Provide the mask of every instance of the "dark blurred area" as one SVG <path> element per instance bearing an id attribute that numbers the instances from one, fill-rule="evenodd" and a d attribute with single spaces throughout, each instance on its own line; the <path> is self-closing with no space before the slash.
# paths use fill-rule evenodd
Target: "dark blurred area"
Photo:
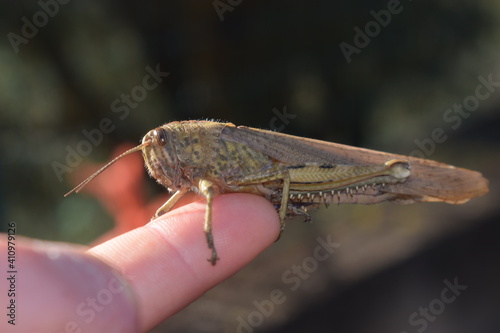
<path id="1" fill-rule="evenodd" d="M 89 244 L 113 226 L 113 218 L 96 198 L 84 193 L 62 198 L 71 188 L 72 172 L 86 161 L 107 162 L 114 147 L 124 142 L 136 144 L 149 129 L 174 120 L 212 119 L 406 155 L 413 154 L 482 172 L 490 181 L 490 194 L 460 206 L 441 204 L 354 206 L 332 206 L 313 213 L 314 224 L 304 224 L 300 218 L 289 222 L 284 237 L 245 268 L 151 332 L 500 332 L 500 287 L 499 165 L 500 87 L 500 7 L 497 1 L 319 1 L 134 1 L 7 1 L 0 3 L 0 205 L 2 232 L 9 221 L 16 221 L 19 234 L 37 238 Z M 340 244 L 327 260 L 314 263 L 310 259 L 321 238 Z M 272 291 L 277 289 L 284 294 L 284 302 L 270 306 Z M 148 179 L 148 195 L 153 197 L 165 190 Z M 437 143 L 432 134 L 439 127 L 447 137 Z M 144 84 L 144 77 L 153 72 L 165 74 Z M 296 266 L 306 271 L 303 275 L 294 272 Z"/>

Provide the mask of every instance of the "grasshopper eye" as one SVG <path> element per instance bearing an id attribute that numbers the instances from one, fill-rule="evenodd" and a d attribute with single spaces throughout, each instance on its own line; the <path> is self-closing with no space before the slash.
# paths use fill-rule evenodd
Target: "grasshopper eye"
<path id="1" fill-rule="evenodd" d="M 165 146 L 167 143 L 167 133 L 164 129 L 160 128 L 158 129 L 153 131 L 153 139 L 155 143 L 159 146 Z"/>

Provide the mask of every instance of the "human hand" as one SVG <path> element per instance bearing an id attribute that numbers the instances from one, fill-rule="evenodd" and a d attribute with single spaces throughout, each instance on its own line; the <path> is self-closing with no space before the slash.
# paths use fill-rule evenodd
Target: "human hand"
<path id="1" fill-rule="evenodd" d="M 197 201 L 178 208 L 143 226 L 89 249 L 73 244 L 59 243 L 16 237 L 16 326 L 10 325 L 5 315 L 0 324 L 1 332 L 145 332 L 183 308 L 211 288 L 236 272 L 277 239 L 279 232 L 278 216 L 272 204 L 263 198 L 255 195 L 238 193 L 218 196 L 213 201 L 213 235 L 220 259 L 214 267 L 207 260 L 210 256 L 203 230 L 205 201 Z M 3 234 L 0 241 L 2 272 L 7 273 L 7 236 Z M 7 295 L 9 281 L 3 278 L 0 283 L 2 305 L 8 304 Z"/>

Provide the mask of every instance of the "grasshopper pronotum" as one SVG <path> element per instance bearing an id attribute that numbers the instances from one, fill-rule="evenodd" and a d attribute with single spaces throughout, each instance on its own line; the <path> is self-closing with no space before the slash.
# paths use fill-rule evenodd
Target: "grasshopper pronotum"
<path id="1" fill-rule="evenodd" d="M 254 193 L 270 200 L 278 208 L 282 232 L 285 225 L 284 221 L 287 216 L 304 215 L 309 218 L 305 210 L 330 202 L 368 204 L 389 201 L 408 203 L 423 201 L 438 201 L 456 204 L 463 203 L 474 197 L 484 195 L 488 190 L 488 182 L 480 173 L 428 160 L 386 153 L 241 126 L 210 121 L 184 121 L 169 123 L 152 130 L 145 135 L 140 145 L 125 152 L 110 162 L 65 195 L 77 192 L 95 177 L 120 158 L 136 151 L 142 151 L 148 173 L 173 193 L 169 200 L 159 208 L 153 218 L 168 212 L 187 191 L 197 191 L 207 199 L 204 230 L 211 254 L 210 262 L 215 265 L 218 258 L 212 234 L 212 198 L 218 194 L 236 192 Z"/>

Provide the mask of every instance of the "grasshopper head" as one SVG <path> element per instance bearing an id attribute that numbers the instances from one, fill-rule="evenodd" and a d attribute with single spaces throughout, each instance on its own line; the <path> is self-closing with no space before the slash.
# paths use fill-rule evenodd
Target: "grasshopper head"
<path id="1" fill-rule="evenodd" d="M 143 157 L 149 174 L 161 184 L 166 187 L 171 187 L 176 174 L 176 168 L 179 160 L 176 151 L 173 139 L 174 135 L 167 126 L 162 126 L 149 131 L 144 137 L 142 141 L 142 147 Z"/>
<path id="2" fill-rule="evenodd" d="M 158 182 L 166 187 L 171 187 L 175 174 L 175 168 L 177 164 L 177 156 L 173 144 L 169 138 L 168 128 L 163 127 L 159 127 L 148 132 L 144 137 L 141 144 L 133 148 L 128 150 L 115 158 L 82 182 L 64 196 L 67 196 L 74 192 L 78 192 L 86 185 L 110 166 L 123 157 L 134 152 L 142 151 L 147 169 L 150 175 L 155 178 Z"/>

